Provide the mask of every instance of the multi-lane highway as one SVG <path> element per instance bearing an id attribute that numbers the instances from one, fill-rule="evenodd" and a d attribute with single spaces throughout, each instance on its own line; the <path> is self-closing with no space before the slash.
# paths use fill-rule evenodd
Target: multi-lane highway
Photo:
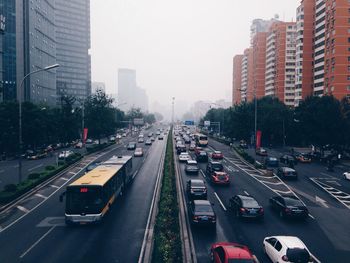
<path id="1" fill-rule="evenodd" d="M 217 226 L 215 231 L 208 229 L 191 227 L 195 250 L 198 262 L 209 262 L 209 249 L 212 243 L 223 241 L 237 242 L 248 246 L 261 262 L 270 262 L 267 256 L 263 253 L 262 244 L 264 237 L 275 235 L 291 235 L 296 236 L 303 240 L 315 257 L 321 262 L 339 263 L 344 262 L 350 258 L 350 231 L 347 225 L 350 219 L 350 209 L 331 196 L 323 189 L 312 182 L 309 177 L 319 177 L 321 171 L 305 164 L 305 171 L 299 173 L 299 179 L 295 181 L 283 181 L 276 177 L 266 177 L 259 171 L 248 165 L 235 154 L 229 146 L 210 140 L 209 146 L 205 149 L 210 154 L 214 149 L 222 151 L 225 157 L 223 163 L 226 171 L 229 175 L 231 182 L 230 186 L 214 186 L 208 181 L 208 177 L 205 173 L 206 164 L 199 164 L 201 171 L 198 175 L 187 175 L 184 170 L 184 164 L 178 162 L 181 177 L 185 186 L 187 180 L 194 178 L 202 179 L 207 182 L 208 192 L 208 199 L 213 203 L 217 218 Z M 297 195 L 308 207 L 311 216 L 305 221 L 293 221 L 280 218 L 278 214 L 271 210 L 269 206 L 269 198 L 275 195 L 284 193 Z M 237 218 L 228 208 L 228 199 L 236 194 L 248 194 L 254 197 L 264 207 L 265 217 L 263 221 L 243 220 Z"/>
<path id="2" fill-rule="evenodd" d="M 134 180 L 126 194 L 113 205 L 111 210 L 102 223 L 98 225 L 77 226 L 67 227 L 64 222 L 64 203 L 59 203 L 59 195 L 65 190 L 65 185 L 83 174 L 86 166 L 90 161 L 95 161 L 93 156 L 85 158 L 82 162 L 68 170 L 63 176 L 52 182 L 27 200 L 23 200 L 5 213 L 1 214 L 0 225 L 0 262 L 137 262 L 143 242 L 147 222 L 159 167 L 166 140 L 156 140 L 151 146 L 137 145 L 144 148 L 144 157 L 133 158 L 133 168 Z M 129 141 L 136 141 L 136 137 L 124 139 L 122 145 L 116 145 L 96 155 L 96 161 L 104 161 L 114 155 L 132 155 L 134 151 L 127 151 L 126 146 Z"/>

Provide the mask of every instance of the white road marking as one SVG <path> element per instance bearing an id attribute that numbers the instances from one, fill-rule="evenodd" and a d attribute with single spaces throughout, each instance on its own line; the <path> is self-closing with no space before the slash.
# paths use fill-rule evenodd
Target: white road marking
<path id="1" fill-rule="evenodd" d="M 21 211 L 25 213 L 28 213 L 30 211 L 28 209 L 22 206 L 19 206 L 18 204 L 17 208 Z"/>
<path id="2" fill-rule="evenodd" d="M 200 170 L 200 171 L 204 178 L 206 178 L 206 176 L 202 170 Z"/>
<path id="3" fill-rule="evenodd" d="M 326 182 L 337 185 L 338 186 L 342 186 L 340 183 L 334 180 L 330 180 L 326 181 Z"/>
<path id="4" fill-rule="evenodd" d="M 61 187 L 51 184 L 48 186 L 58 189 Z"/>
<path id="5" fill-rule="evenodd" d="M 63 177 L 58 178 L 65 181 L 68 181 L 70 179 Z"/>
<path id="6" fill-rule="evenodd" d="M 29 172 L 34 170 L 43 166 L 43 164 L 39 164 L 39 165 L 33 167 L 27 170 L 29 171 Z"/>
<path id="7" fill-rule="evenodd" d="M 316 202 L 322 205 L 323 207 L 328 208 L 330 207 L 326 204 L 326 200 L 325 200 L 321 198 L 316 195 L 315 198 Z"/>
<path id="8" fill-rule="evenodd" d="M 249 193 L 246 191 L 243 192 L 248 196 L 249 196 Z"/>
<path id="9" fill-rule="evenodd" d="M 56 227 L 54 226 L 51 228 L 40 238 L 30 247 L 19 257 L 22 258 L 28 253 L 42 240 Z"/>
<path id="10" fill-rule="evenodd" d="M 315 220 L 315 217 L 310 214 L 308 214 L 309 217 Z"/>
<path id="11" fill-rule="evenodd" d="M 271 182 L 263 180 L 260 181 L 267 184 L 278 185 L 283 185 L 283 183 L 281 182 Z"/>
<path id="12" fill-rule="evenodd" d="M 77 173 L 70 171 L 67 173 L 75 175 Z"/>
<path id="13" fill-rule="evenodd" d="M 135 178 L 139 171 L 140 170 L 136 170 L 133 176 L 133 180 Z"/>
<path id="14" fill-rule="evenodd" d="M 36 193 L 35 196 L 40 197 L 44 199 L 48 198 L 47 197 L 38 193 Z"/>
<path id="15" fill-rule="evenodd" d="M 216 197 L 224 211 L 228 211 L 227 210 L 226 208 L 219 197 L 215 191 L 214 193 L 215 197 Z"/>

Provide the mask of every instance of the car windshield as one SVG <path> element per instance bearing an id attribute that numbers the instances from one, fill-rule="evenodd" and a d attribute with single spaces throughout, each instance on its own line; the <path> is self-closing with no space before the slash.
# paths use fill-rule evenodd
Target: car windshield
<path id="1" fill-rule="evenodd" d="M 220 174 L 216 176 L 219 180 L 224 180 L 228 177 L 224 174 Z"/>
<path id="2" fill-rule="evenodd" d="M 191 184 L 192 187 L 205 187 L 205 186 L 203 181 L 192 181 Z"/>
<path id="3" fill-rule="evenodd" d="M 223 165 L 220 163 L 213 163 L 212 166 L 213 170 L 218 171 L 222 171 L 223 169 Z"/>
<path id="4" fill-rule="evenodd" d="M 291 198 L 287 197 L 285 197 L 284 200 L 285 200 L 285 204 L 288 206 L 303 206 L 302 202 L 298 199 Z"/>
<path id="5" fill-rule="evenodd" d="M 252 199 L 248 198 L 250 199 L 243 199 L 242 202 L 244 207 L 258 207 L 259 205 L 256 200 Z"/>
<path id="6" fill-rule="evenodd" d="M 289 248 L 288 250 L 287 248 L 286 256 L 287 256 L 289 261 L 292 262 L 304 263 L 308 263 L 310 259 L 310 255 L 308 251 L 306 249 L 300 248 Z"/>

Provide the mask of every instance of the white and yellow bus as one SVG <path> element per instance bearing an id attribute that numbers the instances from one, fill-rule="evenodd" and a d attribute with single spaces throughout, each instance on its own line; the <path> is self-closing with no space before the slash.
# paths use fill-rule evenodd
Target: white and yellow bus
<path id="1" fill-rule="evenodd" d="M 196 134 L 195 135 L 195 139 L 197 146 L 204 147 L 206 147 L 208 144 L 208 137 L 205 135 L 198 133 Z"/>

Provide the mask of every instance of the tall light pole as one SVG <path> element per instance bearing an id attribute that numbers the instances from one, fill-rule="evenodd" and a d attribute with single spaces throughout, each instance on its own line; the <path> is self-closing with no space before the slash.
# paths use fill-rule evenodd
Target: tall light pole
<path id="1" fill-rule="evenodd" d="M 172 125 L 174 125 L 174 107 L 175 97 L 172 97 Z"/>
<path id="2" fill-rule="evenodd" d="M 24 76 L 20 84 L 18 92 L 19 112 L 19 161 L 18 178 L 20 184 L 22 180 L 22 148 L 23 144 L 22 139 L 22 87 L 26 78 L 27 78 L 31 75 L 44 71 L 48 71 L 55 68 L 59 67 L 59 64 L 55 64 L 36 70 L 31 72 Z"/>

